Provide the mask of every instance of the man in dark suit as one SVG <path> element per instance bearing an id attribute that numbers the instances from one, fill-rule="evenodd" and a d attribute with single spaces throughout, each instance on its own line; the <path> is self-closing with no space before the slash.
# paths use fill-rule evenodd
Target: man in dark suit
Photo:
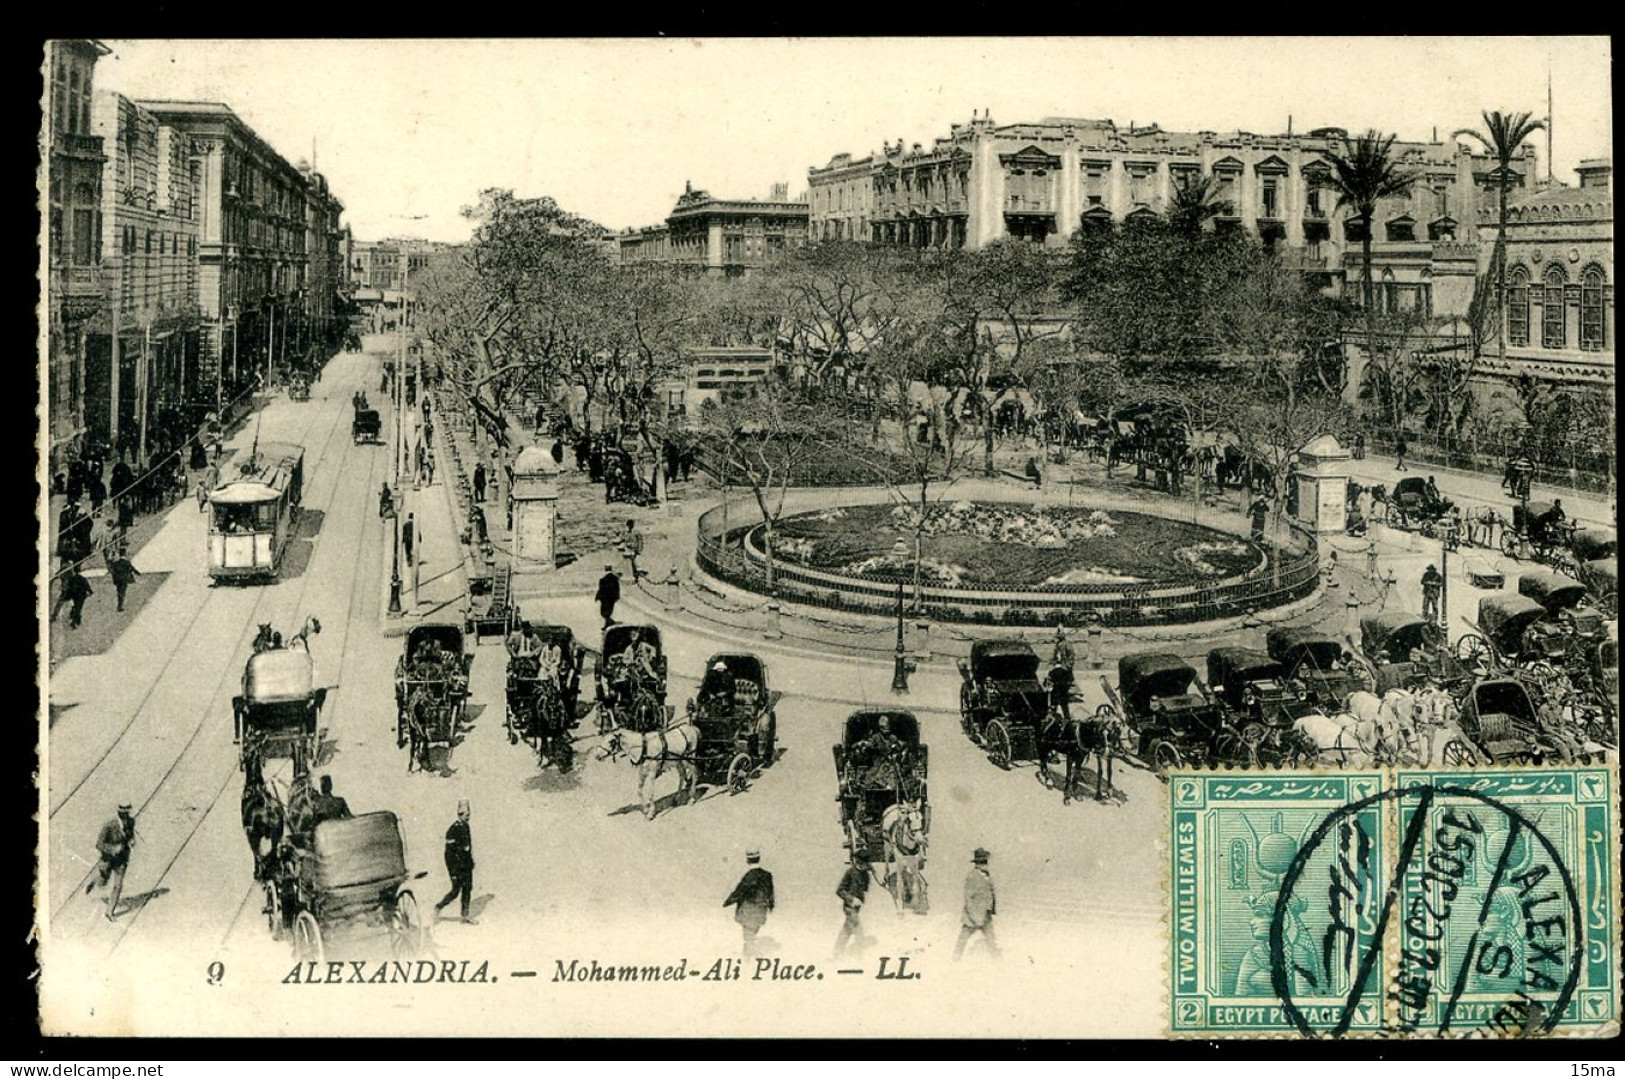
<path id="1" fill-rule="evenodd" d="M 772 874 L 760 867 L 761 853 L 753 848 L 746 855 L 749 867 L 723 905 L 736 907 L 735 920 L 741 925 L 743 934 L 743 955 L 750 958 L 757 953 L 756 938 L 775 902 Z"/>
<path id="2" fill-rule="evenodd" d="M 620 580 L 613 570 L 613 565 L 606 563 L 604 575 L 600 579 L 595 597 L 599 606 L 605 629 L 612 625 L 614 608 L 620 597 Z"/>
<path id="3" fill-rule="evenodd" d="M 342 820 L 351 818 L 353 814 L 345 799 L 334 794 L 331 776 L 325 774 L 320 777 L 319 792 L 314 801 L 314 818 L 317 823 L 328 820 Z"/>
<path id="4" fill-rule="evenodd" d="M 437 914 L 454 900 L 460 897 L 461 921 L 470 925 L 479 924 L 470 915 L 470 904 L 472 896 L 472 876 L 475 864 L 472 849 L 470 825 L 470 806 L 467 800 L 459 801 L 457 819 L 450 825 L 446 834 L 445 860 L 452 887 L 450 891 L 434 906 Z"/>

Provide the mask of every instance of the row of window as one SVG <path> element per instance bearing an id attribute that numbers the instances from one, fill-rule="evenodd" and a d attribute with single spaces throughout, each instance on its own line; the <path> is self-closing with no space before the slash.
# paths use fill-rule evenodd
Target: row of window
<path id="1" fill-rule="evenodd" d="M 157 255 L 180 254 L 185 240 L 186 255 L 197 256 L 197 241 L 195 236 L 151 230 L 141 230 L 133 226 L 126 226 L 120 230 L 118 248 L 119 252 L 126 255 L 135 254 Z"/>
<path id="2" fill-rule="evenodd" d="M 1541 285 L 1532 285 L 1527 270 L 1520 266 L 1513 270 L 1508 287 L 1507 342 L 1517 348 L 1530 345 L 1531 302 L 1538 301 L 1542 308 L 1541 346 L 1550 349 L 1568 348 L 1566 292 L 1572 289 L 1562 266 L 1554 265 L 1548 269 Z M 1579 288 L 1580 326 L 1580 349 L 1588 351 L 1602 351 L 1606 346 L 1606 321 L 1604 307 L 1605 276 L 1598 267 L 1588 267 L 1583 274 Z"/>
<path id="3" fill-rule="evenodd" d="M 55 130 L 71 134 L 89 134 L 91 130 L 92 71 L 81 64 L 58 56 L 54 65 L 53 94 L 53 118 Z"/>

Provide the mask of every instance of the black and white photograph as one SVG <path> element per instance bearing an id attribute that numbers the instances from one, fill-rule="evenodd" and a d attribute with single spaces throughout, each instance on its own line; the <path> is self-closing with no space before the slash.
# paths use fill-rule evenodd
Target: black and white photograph
<path id="1" fill-rule="evenodd" d="M 1618 1036 L 1622 1003 L 1611 40 L 1451 37 L 48 40 L 40 57 L 38 854 L 35 905 L 40 1030 L 73 1037 L 1444 1039 Z"/>

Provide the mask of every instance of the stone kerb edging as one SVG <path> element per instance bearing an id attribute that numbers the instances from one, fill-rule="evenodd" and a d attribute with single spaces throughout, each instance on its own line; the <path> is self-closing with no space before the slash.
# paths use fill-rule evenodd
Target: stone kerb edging
<path id="1" fill-rule="evenodd" d="M 938 585 L 922 585 L 923 603 L 939 617 L 945 611 L 965 615 L 965 608 L 1004 613 L 1014 609 L 1042 610 L 1073 617 L 1099 611 L 1104 622 L 1118 627 L 1199 622 L 1290 603 L 1314 592 L 1320 572 L 1316 538 L 1293 527 L 1294 534 L 1304 542 L 1304 552 L 1285 552 L 1278 581 L 1258 569 L 1253 575 L 1196 583 L 1057 586 L 1027 589 L 962 589 Z M 792 601 L 840 609 L 881 612 L 895 603 L 896 583 L 843 575 L 784 563 L 774 563 L 775 592 Z M 717 556 L 724 508 L 719 505 L 702 514 L 697 524 L 696 568 L 722 581 L 760 594 L 765 586 L 766 552 L 748 541 L 741 545 L 751 564 L 743 575 Z M 1182 521 L 1189 504 L 1175 503 L 1170 514 L 1135 500 L 1090 490 L 1085 507 L 1163 516 Z M 964 484 L 957 492 L 966 500 L 1023 504 L 1039 510 L 1066 506 L 1062 499 L 1046 498 L 1025 502 L 1009 497 L 1016 492 L 991 484 Z M 785 514 L 830 508 L 827 491 L 801 490 L 786 495 Z M 1201 506 L 1193 523 L 1225 534 L 1246 537 L 1237 530 L 1235 516 Z M 866 505 L 895 501 L 887 488 L 842 489 L 842 505 Z M 760 524 L 752 506 L 731 507 L 727 528 L 751 527 L 750 540 Z M 966 615 L 952 621 L 975 622 L 979 620 Z"/>

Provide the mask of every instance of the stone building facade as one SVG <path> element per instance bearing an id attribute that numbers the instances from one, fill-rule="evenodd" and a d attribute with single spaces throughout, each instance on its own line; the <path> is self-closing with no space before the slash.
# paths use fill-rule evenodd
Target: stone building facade
<path id="1" fill-rule="evenodd" d="M 804 242 L 808 235 L 809 207 L 806 201 L 788 199 L 787 184 L 776 184 L 767 200 L 723 200 L 685 184 L 685 191 L 664 223 L 641 229 L 630 229 L 615 236 L 616 260 L 622 264 L 650 262 L 674 265 L 713 276 L 742 277 L 778 259 L 788 247 Z"/>
<path id="2" fill-rule="evenodd" d="M 94 66 L 110 50 L 94 40 L 73 39 L 47 42 L 44 71 L 45 101 L 42 150 L 47 220 L 43 245 L 45 261 L 45 428 L 49 464 L 54 473 L 79 452 L 91 434 L 87 368 L 88 326 L 105 305 L 106 291 L 102 276 L 102 195 L 103 139 L 93 131 Z"/>
<path id="3" fill-rule="evenodd" d="M 104 145 L 102 245 L 108 301 L 95 321 L 90 341 L 89 388 L 93 435 L 145 459 L 149 429 L 162 417 L 180 414 L 186 402 L 200 396 L 200 311 L 198 289 L 200 165 L 191 154 L 188 138 L 124 96 L 107 91 L 95 98 L 94 126 Z"/>

